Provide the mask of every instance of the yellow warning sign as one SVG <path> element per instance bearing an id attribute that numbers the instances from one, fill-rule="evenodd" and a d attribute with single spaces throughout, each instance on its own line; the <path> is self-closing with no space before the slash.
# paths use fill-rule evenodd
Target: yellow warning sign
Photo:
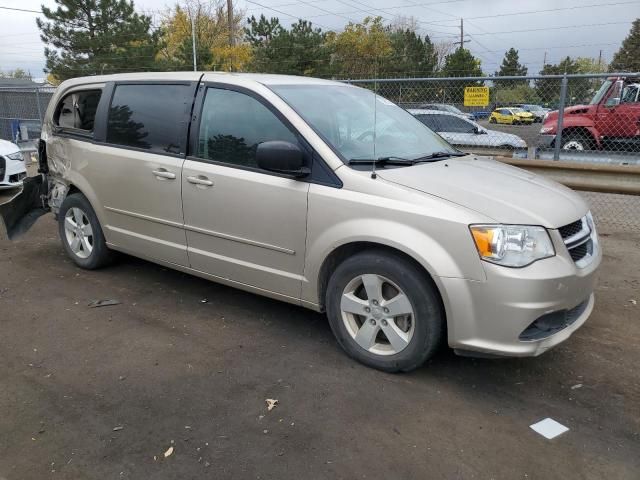
<path id="1" fill-rule="evenodd" d="M 488 106 L 489 102 L 489 87 L 465 87 L 464 94 L 464 106 Z"/>

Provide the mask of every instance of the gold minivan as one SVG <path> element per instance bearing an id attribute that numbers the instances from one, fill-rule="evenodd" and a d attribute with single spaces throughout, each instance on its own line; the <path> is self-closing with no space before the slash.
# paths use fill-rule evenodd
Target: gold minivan
<path id="1" fill-rule="evenodd" d="M 594 306 L 594 281 L 602 257 L 593 220 L 585 201 L 570 189 L 522 170 L 458 151 L 403 109 L 368 90 L 337 82 L 290 76 L 187 72 L 183 73 L 146 73 L 78 78 L 60 84 L 47 109 L 40 144 L 40 175 L 26 181 L 22 194 L 0 208 L 10 238 L 26 230 L 38 215 L 50 210 L 57 216 L 63 248 L 79 267 L 93 269 L 107 265 L 117 250 L 218 282 L 324 312 L 339 343 L 352 358 L 384 371 L 407 371 L 418 367 L 445 342 L 459 354 L 535 356 L 567 339 L 589 316 Z"/>

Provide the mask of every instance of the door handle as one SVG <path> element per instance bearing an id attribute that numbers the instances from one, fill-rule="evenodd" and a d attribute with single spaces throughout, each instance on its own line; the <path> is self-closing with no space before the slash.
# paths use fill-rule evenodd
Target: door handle
<path id="1" fill-rule="evenodd" d="M 170 172 L 163 168 L 161 168 L 157 170 L 153 170 L 152 172 L 156 177 L 166 179 L 170 179 L 172 180 L 176 178 L 176 176 L 174 173 Z"/>
<path id="2" fill-rule="evenodd" d="M 209 180 L 205 177 L 199 176 L 188 176 L 187 179 L 188 182 L 197 185 L 209 186 L 213 186 L 214 185 L 213 181 Z"/>

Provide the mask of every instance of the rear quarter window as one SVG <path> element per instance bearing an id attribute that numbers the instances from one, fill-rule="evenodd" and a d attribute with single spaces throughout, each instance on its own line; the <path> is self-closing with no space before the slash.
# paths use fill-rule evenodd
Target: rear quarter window
<path id="1" fill-rule="evenodd" d="M 92 133 L 94 129 L 95 119 L 96 113 L 102 92 L 99 88 L 90 90 L 80 90 L 72 92 L 64 96 L 57 106 L 54 115 L 54 124 L 62 129 L 78 130 L 84 132 Z"/>

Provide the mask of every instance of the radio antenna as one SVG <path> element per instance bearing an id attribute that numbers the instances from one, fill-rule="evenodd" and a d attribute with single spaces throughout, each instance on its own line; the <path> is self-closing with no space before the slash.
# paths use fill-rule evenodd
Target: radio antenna
<path id="1" fill-rule="evenodd" d="M 377 102 L 378 104 L 377 95 L 377 74 L 378 70 L 377 65 L 377 55 L 376 57 L 375 71 L 374 80 L 374 115 L 373 138 L 373 156 L 371 178 L 373 179 L 377 179 L 376 170 L 376 164 L 377 160 L 376 149 L 376 143 L 377 113 Z"/>

